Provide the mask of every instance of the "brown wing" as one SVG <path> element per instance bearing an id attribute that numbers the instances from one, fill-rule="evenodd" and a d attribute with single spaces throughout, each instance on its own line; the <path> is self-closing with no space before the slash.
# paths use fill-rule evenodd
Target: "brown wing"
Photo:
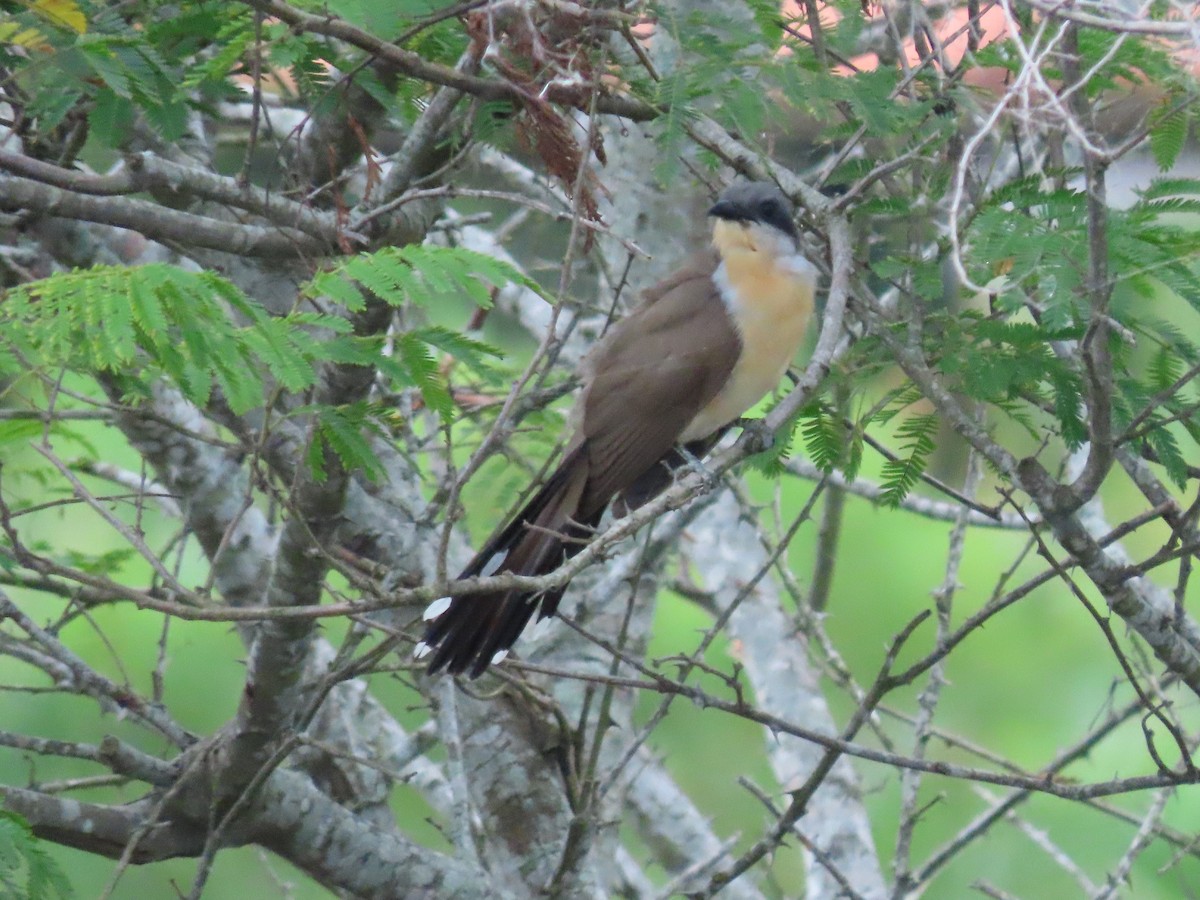
<path id="1" fill-rule="evenodd" d="M 622 321 L 596 351 L 585 397 L 579 437 L 588 459 L 589 480 L 579 512 L 584 516 L 633 484 L 639 477 L 668 453 L 693 418 L 724 386 L 738 358 L 742 344 L 711 277 L 716 258 L 709 253 L 646 294 L 647 303 Z"/>

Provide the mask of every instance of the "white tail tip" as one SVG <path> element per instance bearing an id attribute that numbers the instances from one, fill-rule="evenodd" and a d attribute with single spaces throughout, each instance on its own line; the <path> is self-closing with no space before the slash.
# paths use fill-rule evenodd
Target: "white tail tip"
<path id="1" fill-rule="evenodd" d="M 507 656 L 509 652 L 508 650 L 500 650 L 494 654 L 491 660 L 491 665 L 496 665 L 503 661 Z"/>
<path id="2" fill-rule="evenodd" d="M 483 567 L 479 573 L 481 577 L 486 577 L 497 573 L 507 558 L 508 551 L 493 555 Z"/>
<path id="3" fill-rule="evenodd" d="M 451 597 L 442 597 L 432 602 L 425 610 L 422 616 L 423 621 L 430 621 L 437 618 L 449 608 L 451 601 Z"/>
<path id="4" fill-rule="evenodd" d="M 413 652 L 413 657 L 417 659 L 421 659 L 429 655 L 432 651 L 433 647 L 423 641 L 416 643 Z"/>

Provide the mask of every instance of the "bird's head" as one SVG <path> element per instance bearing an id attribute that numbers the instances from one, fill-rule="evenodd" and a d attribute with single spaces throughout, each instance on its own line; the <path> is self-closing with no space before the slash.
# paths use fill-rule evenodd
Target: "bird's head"
<path id="1" fill-rule="evenodd" d="M 773 184 L 764 182 L 739 182 L 726 189 L 707 213 L 713 220 L 713 243 L 723 258 L 735 253 L 766 253 L 773 257 L 789 257 L 797 253 L 798 235 L 792 218 L 793 206 L 786 196 Z"/>

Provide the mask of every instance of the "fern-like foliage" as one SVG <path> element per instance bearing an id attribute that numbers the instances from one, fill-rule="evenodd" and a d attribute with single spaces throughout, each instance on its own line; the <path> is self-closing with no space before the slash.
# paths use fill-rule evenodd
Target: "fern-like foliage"
<path id="1" fill-rule="evenodd" d="M 1025 427 L 1033 428 L 1031 421 L 1016 400 L 1048 409 L 1054 416 L 1060 435 L 1068 446 L 1075 447 L 1087 439 L 1087 430 L 1081 414 L 1082 388 L 1079 375 L 1070 364 L 1054 352 L 1053 342 L 1078 340 L 1083 334 L 1082 327 L 1070 326 L 1052 328 L 1032 322 L 1004 321 L 983 318 L 975 313 L 967 313 L 956 320 L 948 320 L 937 336 L 934 351 L 940 371 L 955 378 L 956 388 L 974 398 L 1004 409 Z"/>
<path id="2" fill-rule="evenodd" d="M 32 370 L 107 373 L 132 397 L 147 392 L 153 379 L 167 377 L 191 402 L 204 407 L 217 389 L 232 411 L 238 415 L 266 403 L 269 390 L 301 395 L 316 384 L 324 362 L 372 367 L 400 387 L 417 390 L 424 406 L 449 422 L 454 413 L 452 398 L 436 354 L 446 354 L 473 371 L 491 376 L 498 349 L 442 326 L 427 325 L 386 336 L 357 336 L 343 316 L 296 310 L 282 316 L 269 315 L 220 275 L 157 264 L 138 267 L 101 267 L 60 274 L 10 290 L 0 311 L 0 375 L 25 376 Z M 366 291 L 392 305 L 428 303 L 435 296 L 462 292 L 484 307 L 492 302 L 491 290 L 512 282 L 536 286 L 516 270 L 492 258 L 462 249 L 406 247 L 355 257 L 312 279 L 305 295 L 335 301 L 352 311 L 364 308 Z M 312 415 L 313 438 L 307 459 L 319 478 L 330 455 L 375 480 L 383 471 L 366 438 L 379 411 L 363 404 L 337 408 L 299 407 L 289 415 Z"/>
<path id="3" fill-rule="evenodd" d="M 465 248 L 411 245 L 384 249 L 350 258 L 314 278 L 304 292 L 309 296 L 328 296 L 352 312 L 363 308 L 365 301 L 362 290 L 367 290 L 389 305 L 400 306 L 406 303 L 424 304 L 434 297 L 452 294 L 465 295 L 481 308 L 490 308 L 493 299 L 492 290 L 514 282 L 542 295 L 540 286 L 515 268 L 495 258 Z"/>
<path id="4" fill-rule="evenodd" d="M 799 429 L 803 438 L 807 455 L 820 470 L 829 473 L 838 468 L 849 481 L 855 479 L 861 464 L 863 452 L 863 433 L 858 424 L 852 426 L 843 415 L 823 403 L 815 402 L 802 409 L 799 415 Z"/>
<path id="5" fill-rule="evenodd" d="M 381 463 L 366 435 L 370 433 L 383 437 L 383 431 L 378 423 L 386 411 L 365 402 L 334 407 L 324 406 L 303 407 L 292 412 L 292 416 L 309 415 L 313 417 L 313 434 L 307 450 L 307 462 L 315 480 L 324 481 L 330 452 L 336 456 L 344 470 L 360 472 L 368 481 L 376 482 L 382 480 L 385 473 Z"/>
<path id="6" fill-rule="evenodd" d="M 802 411 L 800 428 L 805 444 L 806 451 L 813 464 L 826 473 L 832 472 L 843 455 L 842 431 L 836 418 L 820 404 L 811 404 Z"/>
<path id="7" fill-rule="evenodd" d="M 318 364 L 338 349 L 319 334 L 344 334 L 351 326 L 339 317 L 299 311 L 279 318 L 269 316 L 224 278 L 209 272 L 189 272 L 163 263 L 138 267 L 97 267 L 53 276 L 10 291 L 0 312 L 0 326 L 9 349 L 9 364 L 19 360 L 40 366 L 117 374 L 134 393 L 146 386 L 141 375 L 167 375 L 194 404 L 205 405 L 218 387 L 232 410 L 239 414 L 263 403 L 265 376 L 270 376 L 288 391 L 299 392 L 315 384 Z"/>
<path id="8" fill-rule="evenodd" d="M 1088 258 L 1084 193 L 1069 187 L 1051 188 L 1042 173 L 998 187 L 982 204 L 969 229 L 975 280 L 997 286 L 989 318 L 973 314 L 945 323 L 929 346 L 942 371 L 957 378 L 957 388 L 1004 411 L 1036 434 L 1033 413 L 1051 412 L 1065 445 L 1075 448 L 1087 439 L 1081 376 L 1054 342 L 1079 342 L 1091 316 L 1092 303 L 1079 260 Z M 1161 407 L 1140 418 L 1139 442 L 1147 456 L 1161 463 L 1171 479 L 1182 486 L 1187 472 L 1181 438 L 1196 440 L 1200 435 L 1189 400 L 1167 390 L 1185 369 L 1200 359 L 1200 345 L 1177 325 L 1146 314 L 1170 293 L 1200 312 L 1200 235 L 1193 222 L 1200 209 L 1200 179 L 1158 178 L 1141 190 L 1131 207 L 1109 210 L 1106 234 L 1111 282 L 1110 313 L 1132 333 L 1148 336 L 1154 349 L 1150 356 L 1116 336 L 1111 339 L 1120 392 L 1114 399 L 1116 416 L 1127 424 L 1154 399 Z M 1161 166 L 1176 159 L 1188 116 L 1173 105 L 1151 118 L 1151 146 Z M 1061 183 L 1070 183 L 1078 173 L 1062 171 Z M 1029 311 L 1037 321 L 1019 320 Z M 1108 38 L 1095 37 L 1104 46 Z"/>
<path id="9" fill-rule="evenodd" d="M 1150 118 L 1149 142 L 1151 151 L 1160 170 L 1167 171 L 1173 167 L 1182 151 L 1190 129 L 1191 117 L 1187 106 L 1170 103 L 1156 111 Z"/>
<path id="10" fill-rule="evenodd" d="M 440 296 L 465 295 L 481 308 L 489 308 L 493 301 L 493 291 L 513 282 L 542 294 L 540 287 L 516 268 L 492 257 L 468 249 L 412 245 L 387 249 L 351 258 L 316 276 L 304 289 L 305 296 L 331 299 L 352 312 L 364 308 L 367 292 L 393 307 L 407 304 L 428 305 Z M 336 348 L 339 361 L 373 365 L 401 386 L 417 388 L 425 405 L 449 422 L 454 410 L 449 390 L 433 352 L 443 352 L 474 371 L 489 377 L 495 374 L 493 362 L 503 354 L 490 345 L 443 326 L 426 325 L 393 336 L 391 353 L 380 354 L 373 348 L 366 353 L 346 347 Z"/>
<path id="11" fill-rule="evenodd" d="M 897 507 L 910 492 L 926 469 L 929 458 L 936 446 L 933 439 L 938 427 L 937 415 L 932 414 L 912 416 L 901 423 L 896 433 L 901 442 L 900 453 L 897 459 L 887 461 L 882 470 L 882 482 L 883 494 L 880 501 L 884 506 Z"/>
<path id="12" fill-rule="evenodd" d="M 393 336 L 387 353 L 383 338 L 352 336 L 350 323 L 340 316 L 302 311 L 271 317 L 224 278 L 210 272 L 190 272 L 163 263 L 138 267 L 101 267 L 61 274 L 10 291 L 0 313 L 0 372 L 22 373 L 31 365 L 118 375 L 131 393 L 145 389 L 147 378 L 165 374 L 194 404 L 205 405 L 216 388 L 236 414 L 263 404 L 268 380 L 289 393 L 302 393 L 316 383 L 321 363 L 333 362 L 374 367 L 403 387 L 417 388 L 426 406 L 448 419 L 454 413 L 449 393 L 433 352 L 448 353 L 475 371 L 486 371 L 499 350 L 442 326 L 422 326 Z M 408 247 L 357 257 L 314 279 L 306 293 L 338 300 L 351 311 L 364 307 L 364 288 L 392 305 L 427 302 L 435 293 L 463 292 L 483 306 L 492 302 L 489 286 L 515 281 L 533 286 L 521 273 L 493 258 L 460 249 Z"/>
<path id="13" fill-rule="evenodd" d="M 1181 488 L 1185 488 L 1188 480 L 1188 465 L 1176 436 L 1161 414 L 1155 413 L 1147 418 L 1136 431 L 1135 445 L 1148 447 L 1156 461 L 1163 466 L 1169 478 Z M 1114 398 L 1114 420 L 1119 428 L 1126 428 L 1131 423 L 1133 416 L 1137 415 L 1150 403 L 1151 395 L 1148 386 L 1133 378 L 1123 378 L 1118 381 L 1119 394 Z M 1168 416 L 1180 416 L 1183 432 L 1195 442 L 1200 435 L 1200 429 L 1185 412 L 1183 398 L 1169 398 L 1163 405 Z M 1196 410 L 1194 404 L 1189 409 L 1193 414 Z"/>
<path id="14" fill-rule="evenodd" d="M 0 811 L 0 900 L 49 900 L 73 897 L 73 892 L 64 872 L 38 841 L 23 818 L 11 812 Z"/>

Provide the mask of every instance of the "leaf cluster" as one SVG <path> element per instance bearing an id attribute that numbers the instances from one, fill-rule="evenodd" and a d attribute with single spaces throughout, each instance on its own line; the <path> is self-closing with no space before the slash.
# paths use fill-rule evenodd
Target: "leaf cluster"
<path id="1" fill-rule="evenodd" d="M 349 317 L 325 310 L 339 307 L 352 314 L 364 309 L 370 297 L 394 307 L 430 304 L 447 295 L 465 295 L 486 308 L 495 291 L 510 281 L 537 287 L 508 264 L 460 248 L 406 247 L 351 258 L 316 276 L 301 294 L 315 309 L 294 309 L 284 315 L 271 316 L 221 275 L 160 264 L 131 267 L 104 267 L 62 273 L 10 290 L 0 311 L 0 373 L 26 378 L 59 370 L 106 375 L 130 398 L 147 395 L 156 379 L 165 378 L 196 406 L 207 406 L 216 392 L 235 415 L 272 403 L 277 395 L 304 395 L 317 384 L 324 364 L 371 367 L 400 388 L 417 390 L 422 404 L 449 422 L 454 413 L 452 398 L 435 353 L 447 354 L 469 370 L 495 381 L 498 350 L 477 339 L 440 325 L 418 325 L 386 335 L 355 335 Z M 346 465 L 379 475 L 379 464 L 361 435 L 379 411 L 363 405 L 335 408 L 300 406 L 288 415 L 314 414 L 319 445 L 311 453 L 310 462 L 321 463 L 327 446 Z"/>
<path id="2" fill-rule="evenodd" d="M 0 12 L 0 59 L 24 103 L 22 111 L 40 134 L 48 135 L 71 113 L 85 117 L 88 135 L 101 146 L 117 150 L 127 143 L 134 121 L 140 119 L 167 141 L 177 140 L 187 131 L 189 111 L 212 112 L 216 101 L 240 101 L 245 95 L 241 81 L 258 71 L 272 77 L 272 91 L 316 115 L 335 111 L 350 88 L 367 92 L 386 113 L 402 120 L 411 118 L 419 108 L 414 101 L 428 93 L 428 86 L 411 79 L 395 79 L 368 66 L 339 43 L 296 32 L 281 22 L 257 21 L 250 6 L 209 2 L 178 4 L 154 2 L 132 7 L 83 6 L 71 0 L 39 0 L 16 12 Z M 416 0 L 384 6 L 345 0 L 332 11 L 377 33 L 398 32 L 416 26 L 432 11 L 430 3 Z M 412 48 L 430 58 L 452 65 L 465 48 L 465 39 L 454 17 L 417 32 Z"/>
<path id="3" fill-rule="evenodd" d="M 920 392 L 910 384 L 905 384 L 886 393 L 883 399 L 852 421 L 848 416 L 823 403 L 814 403 L 802 410 L 800 428 L 809 457 L 818 468 L 825 472 L 840 470 L 849 482 L 857 478 L 863 459 L 866 430 L 872 426 L 885 426 L 922 399 Z M 906 416 L 893 433 L 899 443 L 898 451 L 885 461 L 880 473 L 881 506 L 898 507 L 924 474 L 936 445 L 935 438 L 938 428 L 938 419 L 934 413 L 922 412 Z"/>
<path id="4" fill-rule="evenodd" d="M 862 430 L 858 427 L 851 427 L 846 418 L 822 403 L 813 403 L 801 410 L 799 427 L 809 459 L 821 470 L 828 473 L 836 469 L 841 471 L 849 481 L 857 476 L 862 461 L 863 451 Z"/>
<path id="5" fill-rule="evenodd" d="M 71 885 L 62 869 L 35 837 L 26 821 L 14 813 L 0 810 L 0 900 L 65 900 L 73 896 Z"/>
<path id="6" fill-rule="evenodd" d="M 144 394 L 152 378 L 165 374 L 195 404 L 205 406 L 217 388 L 235 414 L 262 405 L 268 376 L 289 392 L 303 391 L 315 382 L 318 363 L 331 357 L 342 342 L 321 338 L 315 330 L 345 336 L 350 324 L 338 316 L 296 311 L 277 319 L 266 314 L 227 280 L 211 272 L 193 272 L 163 263 L 134 267 L 101 266 L 60 274 L 10 290 L 0 316 L 8 352 L 0 366 L 17 373 L 30 364 L 39 369 L 63 368 L 86 373 L 104 372 L 121 378 L 127 390 Z"/>

